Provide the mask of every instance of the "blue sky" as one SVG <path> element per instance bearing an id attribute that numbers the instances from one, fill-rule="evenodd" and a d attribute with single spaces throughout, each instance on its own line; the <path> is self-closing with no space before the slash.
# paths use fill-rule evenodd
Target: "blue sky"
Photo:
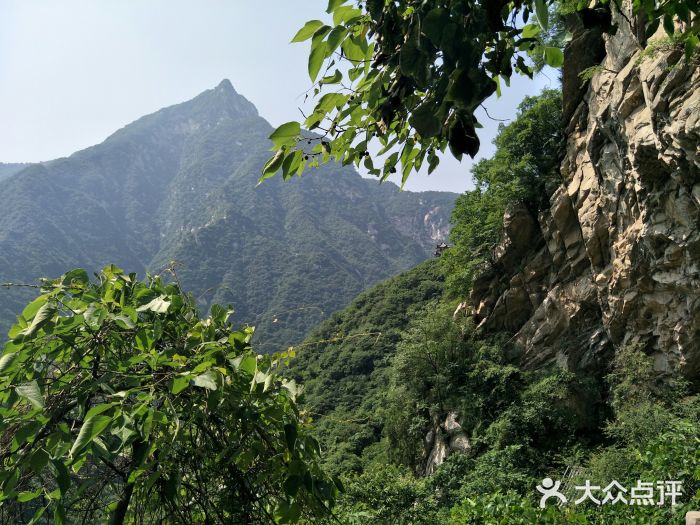
<path id="1" fill-rule="evenodd" d="M 60 0 L 0 0 L 0 162 L 39 161 L 65 156 L 101 141 L 114 131 L 145 114 L 188 99 L 229 77 L 237 91 L 256 104 L 261 115 L 274 125 L 299 117 L 298 108 L 310 83 L 306 72 L 307 44 L 288 44 L 292 36 L 306 20 L 324 17 L 327 0 Z M 447 157 L 430 177 L 425 174 L 413 175 L 406 187 L 412 190 L 438 189 L 462 192 L 472 186 L 468 159 L 460 163 Z M 550 72 L 531 81 L 523 78 L 515 79 L 501 98 L 488 101 L 487 108 L 492 117 L 509 118 L 524 95 L 537 93 L 545 86 L 557 86 L 556 73 Z M 497 130 L 497 123 L 482 115 L 482 156 L 493 152 L 490 143 Z"/>

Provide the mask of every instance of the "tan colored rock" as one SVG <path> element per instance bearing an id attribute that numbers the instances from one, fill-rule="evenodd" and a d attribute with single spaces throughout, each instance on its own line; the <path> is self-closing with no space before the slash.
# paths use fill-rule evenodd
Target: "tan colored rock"
<path id="1" fill-rule="evenodd" d="M 427 456 L 424 472 L 425 475 L 431 475 L 445 460 L 451 453 L 467 453 L 471 448 L 471 443 L 468 437 L 457 420 L 457 412 L 449 412 L 443 422 L 434 421 L 434 428 L 430 430 L 426 436 L 425 443 L 425 457 Z"/>
<path id="2" fill-rule="evenodd" d="M 700 378 L 700 69 L 697 62 L 686 63 L 681 49 L 660 50 L 652 57 L 641 58 L 642 46 L 633 36 L 626 21 L 618 16 L 618 33 L 606 37 L 606 53 L 602 72 L 593 77 L 578 107 L 569 110 L 566 154 L 561 167 L 563 182 L 550 198 L 550 207 L 534 221 L 522 210 L 511 211 L 505 218 L 506 235 L 496 251 L 499 268 L 478 278 L 470 300 L 480 326 L 490 330 L 508 330 L 515 334 L 523 364 L 533 368 L 553 363 L 570 369 L 605 368 L 614 347 L 637 342 L 655 359 L 655 368 L 661 372 L 680 370 L 689 378 Z M 526 225 L 522 239 L 516 238 L 514 224 Z M 565 85 L 573 80 L 565 75 L 564 92 L 574 92 Z"/>

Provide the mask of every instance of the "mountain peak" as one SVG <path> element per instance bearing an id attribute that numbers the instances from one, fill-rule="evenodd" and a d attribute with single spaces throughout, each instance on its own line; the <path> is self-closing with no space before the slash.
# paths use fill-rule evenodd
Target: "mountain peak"
<path id="1" fill-rule="evenodd" d="M 217 111 L 224 111 L 230 116 L 234 117 L 249 116 L 258 116 L 257 110 L 251 102 L 237 92 L 229 79 L 223 79 L 217 86 L 202 93 L 187 104 L 194 103 L 197 107 L 201 104 Z"/>
<path id="2" fill-rule="evenodd" d="M 237 93 L 229 79 L 225 78 L 215 87 L 216 91 L 223 92 L 228 92 L 237 94 Z"/>

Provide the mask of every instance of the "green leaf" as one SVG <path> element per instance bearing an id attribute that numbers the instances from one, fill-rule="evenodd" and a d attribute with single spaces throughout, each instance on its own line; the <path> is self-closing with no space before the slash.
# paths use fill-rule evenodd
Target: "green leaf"
<path id="1" fill-rule="evenodd" d="M 61 285 L 73 288 L 79 287 L 83 287 L 89 283 L 89 277 L 87 273 L 84 269 L 75 269 L 68 272 L 61 277 Z"/>
<path id="2" fill-rule="evenodd" d="M 277 505 L 274 512 L 274 518 L 277 523 L 285 523 L 296 522 L 299 518 L 301 514 L 301 510 L 299 506 L 296 502 L 290 502 L 282 500 Z"/>
<path id="3" fill-rule="evenodd" d="M 39 309 L 48 301 L 48 295 L 40 295 L 26 306 L 21 315 L 27 322 L 34 318 Z"/>
<path id="4" fill-rule="evenodd" d="M 267 161 L 263 168 L 263 172 L 258 182 L 258 184 L 271 177 L 275 175 L 282 165 L 285 157 L 285 149 L 279 149 L 272 158 Z"/>
<path id="5" fill-rule="evenodd" d="M 647 39 L 651 38 L 657 30 L 660 24 L 660 20 L 659 18 L 655 18 L 648 24 L 645 30 L 645 35 Z"/>
<path id="6" fill-rule="evenodd" d="M 436 114 L 436 108 L 433 103 L 426 102 L 416 108 L 409 119 L 410 123 L 423 138 L 428 138 L 436 136 L 439 134 L 442 127 L 439 119 Z"/>
<path id="7" fill-rule="evenodd" d="M 345 488 L 339 476 L 333 476 L 333 481 L 337 488 L 341 493 L 345 493 Z"/>
<path id="8" fill-rule="evenodd" d="M 62 495 L 66 494 L 70 486 L 70 476 L 68 470 L 64 464 L 61 460 L 53 460 L 52 463 L 56 471 L 56 482 Z"/>
<path id="9" fill-rule="evenodd" d="M 58 503 L 55 508 L 54 513 L 54 525 L 64 525 L 66 518 L 66 512 L 64 506 L 60 503 Z"/>
<path id="10" fill-rule="evenodd" d="M 112 417 L 100 415 L 85 419 L 78 435 L 69 453 L 69 457 L 73 458 L 99 435 L 103 432 L 112 421 Z"/>
<path id="11" fill-rule="evenodd" d="M 327 54 L 328 43 L 320 39 L 313 42 L 308 62 L 308 70 L 309 76 L 312 82 L 316 80 Z"/>
<path id="12" fill-rule="evenodd" d="M 93 417 L 103 413 L 112 408 L 118 405 L 120 403 L 115 402 L 111 403 L 100 404 L 93 407 L 88 411 L 85 417 L 85 420 L 94 418 Z"/>
<path id="13" fill-rule="evenodd" d="M 233 364 L 237 369 L 245 372 L 250 375 L 254 375 L 257 369 L 257 360 L 255 356 L 250 354 L 246 354 L 248 355 L 240 356 L 234 360 Z"/>
<path id="14" fill-rule="evenodd" d="M 558 68 L 562 66 L 564 61 L 564 57 L 563 53 L 560 49 L 556 47 L 546 46 L 544 49 L 544 59 L 546 64 L 554 68 Z"/>
<path id="15" fill-rule="evenodd" d="M 441 7 L 437 7 L 430 10 L 423 20 L 421 29 L 426 36 L 432 41 L 434 45 L 439 46 L 441 42 L 444 33 L 444 29 L 450 18 L 447 10 Z"/>
<path id="16" fill-rule="evenodd" d="M 41 493 L 41 489 L 36 490 L 38 491 L 32 492 L 27 491 L 23 492 L 19 492 L 17 496 L 17 501 L 20 503 L 24 503 L 32 500 L 39 496 Z"/>
<path id="17" fill-rule="evenodd" d="M 34 381 L 16 386 L 15 389 L 18 395 L 26 399 L 36 408 L 43 409 L 44 407 L 44 399 L 36 379 Z"/>
<path id="18" fill-rule="evenodd" d="M 115 322 L 118 327 L 128 330 L 132 329 L 136 326 L 134 322 L 129 316 L 123 315 L 118 315 L 111 317 Z"/>
<path id="19" fill-rule="evenodd" d="M 673 21 L 673 19 L 670 15 L 666 14 L 663 18 L 663 26 L 665 31 L 669 36 L 673 36 L 673 35 L 675 31 L 675 25 Z"/>
<path id="20" fill-rule="evenodd" d="M 538 25 L 534 24 L 528 24 L 523 27 L 521 34 L 522 39 L 530 39 L 535 38 L 541 33 L 541 29 Z"/>
<path id="21" fill-rule="evenodd" d="M 293 43 L 302 42 L 312 37 L 317 30 L 324 25 L 322 21 L 318 20 L 311 20 L 306 22 L 304 26 L 298 31 L 291 41 Z"/>
<path id="22" fill-rule="evenodd" d="M 49 454 L 43 449 L 39 447 L 32 455 L 30 459 L 30 465 L 32 470 L 35 474 L 39 475 L 49 462 L 50 458 Z"/>
<path id="23" fill-rule="evenodd" d="M 135 341 L 137 349 L 143 352 L 148 352 L 154 347 L 155 341 L 154 335 L 152 330 L 144 328 L 138 330 L 136 334 Z"/>
<path id="24" fill-rule="evenodd" d="M 283 488 L 286 494 L 292 498 L 296 496 L 303 482 L 303 478 L 298 475 L 292 474 L 286 478 L 283 484 Z"/>
<path id="25" fill-rule="evenodd" d="M 294 451 L 298 434 L 296 425 L 292 424 L 286 424 L 284 427 L 285 438 L 289 451 L 292 452 Z"/>
<path id="26" fill-rule="evenodd" d="M 333 11 L 333 21 L 336 26 L 342 23 L 348 23 L 352 20 L 362 15 L 362 11 L 350 5 L 345 6 L 340 6 L 336 7 Z"/>
<path id="27" fill-rule="evenodd" d="M 368 59 L 367 52 L 357 43 L 357 39 L 347 38 L 341 43 L 341 48 L 346 57 L 351 61 L 356 63 L 360 63 L 367 59 Z"/>
<path id="28" fill-rule="evenodd" d="M 545 0 L 535 0 L 535 10 L 537 17 L 538 21 L 544 30 L 548 30 L 548 8 Z"/>
<path id="29" fill-rule="evenodd" d="M 31 325 L 20 334 L 29 337 L 36 333 L 57 311 L 56 307 L 52 303 L 47 302 L 40 307 L 33 318 Z"/>
<path id="30" fill-rule="evenodd" d="M 171 392 L 174 394 L 178 394 L 190 385 L 190 378 L 187 374 L 186 376 L 177 376 L 173 378 L 171 386 Z"/>
<path id="31" fill-rule="evenodd" d="M 329 0 L 328 5 L 326 12 L 330 14 L 331 13 L 336 9 L 347 1 L 348 0 Z"/>
<path id="32" fill-rule="evenodd" d="M 11 451 L 13 452 L 17 450 L 26 442 L 31 438 L 35 438 L 37 433 L 43 424 L 36 420 L 32 420 L 27 423 L 19 427 L 14 434 L 11 446 Z"/>
<path id="33" fill-rule="evenodd" d="M 193 378 L 192 382 L 194 386 L 208 389 L 213 391 L 217 390 L 216 374 L 213 370 L 208 370 L 208 371 Z"/>
<path id="34" fill-rule="evenodd" d="M 404 75 L 411 77 L 421 86 L 426 82 L 428 70 L 427 65 L 427 58 L 425 54 L 419 46 L 419 36 L 416 32 L 408 39 L 401 48 L 399 56 L 399 63 L 401 71 Z"/>
<path id="35" fill-rule="evenodd" d="M 295 121 L 291 121 L 283 124 L 278 127 L 270 134 L 269 138 L 278 148 L 285 145 L 290 145 L 295 143 L 297 137 L 299 136 L 301 129 L 299 122 Z M 279 161 L 281 167 L 281 165 L 283 159 Z"/>
<path id="36" fill-rule="evenodd" d="M 301 150 L 294 150 L 287 154 L 283 162 L 282 169 L 283 179 L 287 180 L 295 173 L 299 166 L 302 160 L 302 155 L 303 155 Z"/>
<path id="37" fill-rule="evenodd" d="M 335 73 L 332 75 L 327 76 L 321 79 L 320 83 L 323 84 L 334 84 L 338 83 L 342 80 L 343 76 L 341 72 L 340 71 L 336 69 Z"/>
<path id="38" fill-rule="evenodd" d="M 349 34 L 349 30 L 342 26 L 337 26 L 332 29 L 327 38 L 327 55 L 331 55 L 348 35 Z"/>
<path id="39" fill-rule="evenodd" d="M 41 519 L 41 518 L 47 509 L 49 507 L 45 506 L 40 506 L 36 511 L 30 521 L 26 522 L 26 525 L 36 525 Z"/>
<path id="40" fill-rule="evenodd" d="M 691 34 L 687 36 L 685 43 L 685 53 L 686 59 L 690 59 L 700 43 L 700 39 L 696 36 Z"/>
<path id="41" fill-rule="evenodd" d="M 148 303 L 137 308 L 136 310 L 139 312 L 147 311 L 151 311 L 155 313 L 166 313 L 171 303 L 167 296 L 161 295 Z"/>
<path id="42" fill-rule="evenodd" d="M 15 359 L 17 356 L 17 352 L 9 352 L 5 354 L 0 358 L 0 376 L 2 376 L 6 371 L 10 369 L 13 364 Z"/>

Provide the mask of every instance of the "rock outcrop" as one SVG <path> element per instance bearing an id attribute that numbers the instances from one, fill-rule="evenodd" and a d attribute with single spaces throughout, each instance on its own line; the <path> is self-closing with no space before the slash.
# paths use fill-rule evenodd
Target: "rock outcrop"
<path id="1" fill-rule="evenodd" d="M 484 273 L 476 280 L 470 301 L 478 321 L 488 330 L 508 330 L 514 334 L 519 360 L 528 368 L 554 363 L 572 370 L 603 369 L 615 348 L 634 343 L 654 357 L 658 372 L 678 370 L 693 380 L 700 378 L 700 73 L 697 61 L 686 61 L 680 48 L 658 44 L 653 52 L 645 52 L 630 15 L 613 14 L 618 32 L 605 36 L 606 56 L 568 122 L 566 154 L 561 166 L 562 183 L 550 198 L 550 208 L 533 218 L 524 208 L 513 208 L 506 213 L 504 238 L 495 253 L 496 269 Z"/>
<path id="2" fill-rule="evenodd" d="M 466 433 L 457 420 L 458 416 L 456 412 L 449 412 L 444 421 L 434 420 L 432 428 L 425 437 L 424 450 L 426 460 L 423 475 L 431 475 L 444 461 L 451 453 L 456 452 L 464 453 L 471 449 L 471 443 Z"/>

